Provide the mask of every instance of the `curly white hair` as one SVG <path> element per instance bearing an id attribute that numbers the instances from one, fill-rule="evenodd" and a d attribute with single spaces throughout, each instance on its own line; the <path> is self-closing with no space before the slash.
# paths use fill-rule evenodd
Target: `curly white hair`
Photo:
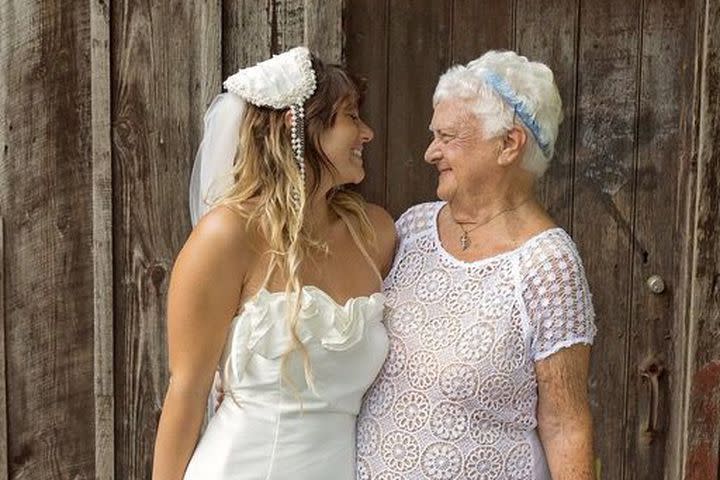
<path id="1" fill-rule="evenodd" d="M 512 127 L 514 122 L 526 130 L 528 140 L 521 164 L 525 169 L 540 177 L 544 174 L 554 153 L 554 146 L 563 116 L 561 99 L 551 69 L 539 62 L 532 62 L 512 51 L 498 51 L 492 50 L 465 65 L 453 66 L 440 77 L 433 98 L 434 107 L 443 99 L 454 98 L 466 99 L 472 101 L 472 109 L 481 122 L 484 135 L 489 138 L 505 133 Z M 527 113 L 530 126 L 518 114 L 518 109 Z M 498 81 L 508 88 L 498 91 Z"/>

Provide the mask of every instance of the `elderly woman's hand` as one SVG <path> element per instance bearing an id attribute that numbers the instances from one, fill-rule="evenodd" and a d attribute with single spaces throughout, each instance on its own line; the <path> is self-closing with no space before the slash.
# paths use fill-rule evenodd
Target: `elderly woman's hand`
<path id="1" fill-rule="evenodd" d="M 587 384 L 590 354 L 590 346 L 577 344 L 563 350 L 535 363 L 538 386 L 538 405 L 537 410 L 538 430 L 546 455 L 553 480 L 593 480 L 592 420 L 588 401 Z"/>
<path id="2" fill-rule="evenodd" d="M 213 409 L 213 413 L 217 411 L 224 399 L 224 391 L 223 387 L 222 378 L 219 372 L 216 372 L 214 378 L 212 395 L 213 399 L 213 403 L 212 407 Z"/>

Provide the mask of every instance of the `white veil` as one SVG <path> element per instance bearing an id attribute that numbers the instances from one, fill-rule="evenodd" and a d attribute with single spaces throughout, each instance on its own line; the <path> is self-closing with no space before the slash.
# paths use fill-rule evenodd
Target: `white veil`
<path id="1" fill-rule="evenodd" d="M 191 175 L 189 190 L 189 206 L 192 226 L 195 226 L 203 215 L 207 212 L 220 195 L 232 185 L 232 178 L 231 173 L 239 142 L 240 125 L 245 111 L 246 103 L 242 98 L 233 93 L 221 93 L 216 97 L 208 108 L 204 118 L 204 131 L 202 141 L 198 149 Z"/>

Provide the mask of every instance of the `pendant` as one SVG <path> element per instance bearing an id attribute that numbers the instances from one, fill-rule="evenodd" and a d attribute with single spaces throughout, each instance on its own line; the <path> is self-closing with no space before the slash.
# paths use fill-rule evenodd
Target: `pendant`
<path id="1" fill-rule="evenodd" d="M 469 248 L 470 242 L 468 237 L 467 232 L 463 232 L 463 233 L 460 238 L 460 245 L 462 250 L 465 251 Z"/>

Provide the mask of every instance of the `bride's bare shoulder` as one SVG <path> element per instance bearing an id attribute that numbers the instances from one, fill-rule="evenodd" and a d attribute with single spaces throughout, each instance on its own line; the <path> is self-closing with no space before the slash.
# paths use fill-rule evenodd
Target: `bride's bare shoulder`
<path id="1" fill-rule="evenodd" d="M 248 222 L 246 218 L 233 208 L 225 206 L 217 206 L 204 215 L 192 231 L 177 260 L 192 258 L 191 262 L 202 262 L 218 268 L 228 267 L 241 270 L 249 264 L 250 257 L 249 253 L 254 251 L 254 236 L 252 230 L 247 228 Z"/>

